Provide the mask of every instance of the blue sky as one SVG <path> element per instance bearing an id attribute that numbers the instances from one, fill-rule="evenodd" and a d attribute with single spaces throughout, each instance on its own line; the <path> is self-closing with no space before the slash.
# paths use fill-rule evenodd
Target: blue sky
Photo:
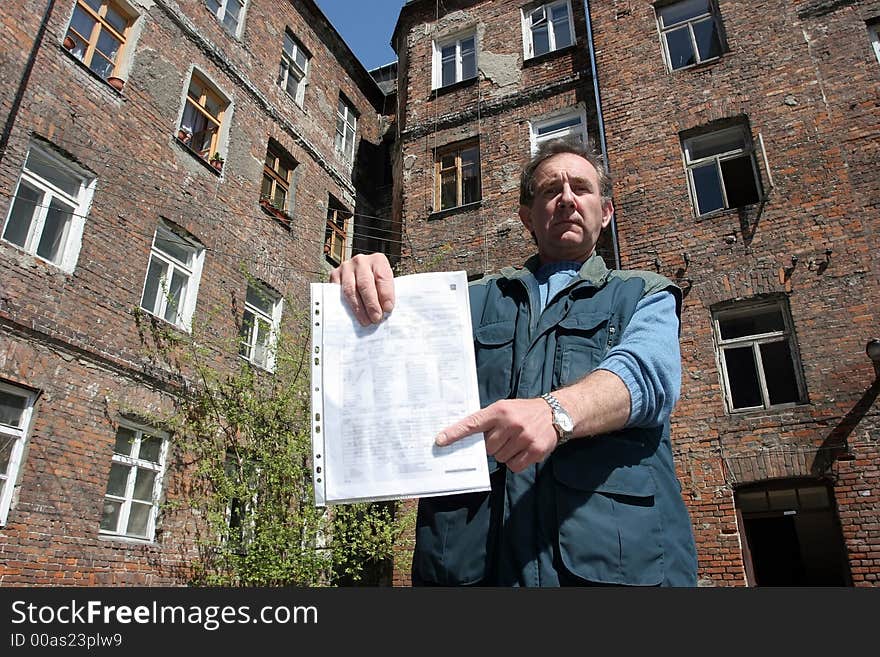
<path id="1" fill-rule="evenodd" d="M 401 8 L 406 0 L 314 0 L 368 71 L 372 69 L 395 60 L 396 56 L 390 45 L 390 39 Z"/>

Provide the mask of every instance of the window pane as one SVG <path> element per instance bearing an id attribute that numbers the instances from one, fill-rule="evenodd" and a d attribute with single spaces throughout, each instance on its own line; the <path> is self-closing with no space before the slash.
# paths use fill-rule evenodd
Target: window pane
<path id="1" fill-rule="evenodd" d="M 733 409 L 762 406 L 758 376 L 751 347 L 729 348 L 723 351 L 726 365 Z"/>
<path id="2" fill-rule="evenodd" d="M 0 475 L 6 476 L 10 473 L 7 472 L 13 448 L 17 439 L 13 437 L 0 434 Z M 0 495 L 2 495 L 2 488 L 0 488 Z"/>
<path id="3" fill-rule="evenodd" d="M 36 149 L 31 149 L 28 154 L 25 167 L 30 172 L 36 176 L 52 184 L 73 199 L 79 195 L 82 179 L 64 168 L 56 161 L 48 157 Z"/>
<path id="4" fill-rule="evenodd" d="M 716 210 L 724 208 L 724 204 L 720 182 L 715 163 L 713 162 L 708 164 L 693 168 L 692 172 L 694 187 L 697 203 L 697 213 L 700 215 Z"/>
<path id="5" fill-rule="evenodd" d="M 441 52 L 441 85 L 445 86 L 456 82 L 456 45 L 454 45 L 444 47 Z"/>
<path id="6" fill-rule="evenodd" d="M 270 325 L 264 321 L 257 320 L 257 333 L 255 346 L 254 350 L 253 359 L 259 365 L 264 366 L 267 364 L 267 360 L 270 336 Z"/>
<path id="7" fill-rule="evenodd" d="M 144 291 L 141 303 L 141 307 L 155 314 L 160 309 L 159 294 L 160 285 L 165 273 L 167 265 L 156 259 L 151 259 L 146 279 Z"/>
<path id="8" fill-rule="evenodd" d="M 548 28 L 546 24 L 544 24 L 532 28 L 533 55 L 536 56 L 549 52 L 550 46 Z"/>
<path id="9" fill-rule="evenodd" d="M 782 312 L 778 306 L 767 306 L 750 310 L 749 314 L 727 317 L 719 319 L 719 327 L 721 336 L 724 340 L 783 331 L 784 323 Z"/>
<path id="10" fill-rule="evenodd" d="M 751 154 L 721 161 L 721 170 L 727 196 L 728 207 L 735 208 L 758 202 L 759 196 Z"/>
<path id="11" fill-rule="evenodd" d="M 32 220 L 42 199 L 42 193 L 22 182 L 20 185 L 6 226 L 3 235 L 3 239 L 24 248 Z"/>
<path id="12" fill-rule="evenodd" d="M 476 76 L 476 63 L 475 42 L 473 37 L 472 37 L 461 42 L 461 58 L 462 62 L 461 66 L 462 70 L 461 75 L 462 80 L 470 79 Z"/>
<path id="13" fill-rule="evenodd" d="M 746 147 L 745 137 L 742 128 L 734 128 L 721 130 L 689 139 L 687 143 L 687 153 L 690 162 L 710 156 L 737 151 L 743 151 Z"/>
<path id="14" fill-rule="evenodd" d="M 676 69 L 696 63 L 696 60 L 689 31 L 687 27 L 684 27 L 664 33 L 664 37 L 666 41 L 671 68 Z"/>
<path id="15" fill-rule="evenodd" d="M 555 41 L 555 48 L 558 49 L 568 46 L 572 43 L 569 24 L 567 5 L 562 5 L 552 9 L 552 19 Z"/>
<path id="16" fill-rule="evenodd" d="M 241 341 L 239 354 L 249 359 L 251 355 L 251 342 L 254 324 L 256 320 L 255 315 L 250 311 L 245 308 L 240 334 Z"/>
<path id="17" fill-rule="evenodd" d="M 73 209 L 59 202 L 57 198 L 52 200 L 51 204 L 46 217 L 41 237 L 36 251 L 37 255 L 57 264 L 61 257 L 67 232 Z"/>
<path id="18" fill-rule="evenodd" d="M 112 463 L 106 491 L 107 494 L 121 497 L 125 496 L 128 475 L 130 470 L 130 466 L 125 466 L 118 463 Z"/>
<path id="19" fill-rule="evenodd" d="M 114 452 L 118 454 L 127 456 L 131 455 L 134 442 L 136 437 L 136 433 L 133 430 L 126 427 L 120 426 L 117 430 Z"/>
<path id="20" fill-rule="evenodd" d="M 161 451 L 162 439 L 156 436 L 143 435 L 140 445 L 138 456 L 139 460 L 147 461 L 158 464 Z"/>
<path id="21" fill-rule="evenodd" d="M 100 526 L 101 530 L 116 532 L 117 529 L 122 502 L 106 499 L 105 498 L 104 502 Z"/>
<path id="22" fill-rule="evenodd" d="M 721 47 L 716 25 L 715 20 L 711 18 L 693 24 L 692 26 L 696 42 L 700 60 L 704 61 L 721 55 Z"/>
<path id="23" fill-rule="evenodd" d="M 21 420 L 27 405 L 27 398 L 2 391 L 0 391 L 0 424 L 15 428 L 21 428 Z"/>
<path id="24" fill-rule="evenodd" d="M 170 257 L 187 266 L 191 265 L 192 248 L 179 237 L 169 231 L 161 230 L 156 232 L 155 243 L 155 248 Z"/>
<path id="25" fill-rule="evenodd" d="M 104 19 L 115 29 L 119 32 L 123 33 L 129 21 L 111 5 L 108 5 L 107 11 Z"/>
<path id="26" fill-rule="evenodd" d="M 141 500 L 151 502 L 153 493 L 153 486 L 155 481 L 156 475 L 155 471 L 143 468 L 137 468 L 136 477 L 133 495 L 133 499 Z"/>
<path id="27" fill-rule="evenodd" d="M 186 289 L 187 277 L 179 271 L 174 269 L 170 285 L 167 291 L 167 304 L 164 315 L 165 320 L 171 323 L 179 323 L 180 319 L 178 311 L 182 305 Z"/>
<path id="28" fill-rule="evenodd" d="M 456 180 L 455 169 L 441 173 L 440 194 L 440 209 L 444 209 L 454 207 L 458 205 L 457 198 Z"/>
<path id="29" fill-rule="evenodd" d="M 546 123 L 537 128 L 536 135 L 543 136 L 553 132 L 559 131 L 572 126 L 579 126 L 581 123 L 581 116 L 568 116 L 551 123 Z"/>
<path id="30" fill-rule="evenodd" d="M 760 349 L 764 373 L 770 404 L 776 404 L 791 403 L 799 401 L 798 391 L 793 362 L 788 341 L 760 344 Z"/>
<path id="31" fill-rule="evenodd" d="M 113 71 L 113 62 L 105 57 L 98 51 L 96 50 L 89 66 L 91 70 L 95 72 L 100 77 L 105 78 L 111 75 Z"/>
<path id="32" fill-rule="evenodd" d="M 108 30 L 105 29 L 101 31 L 98 39 L 97 48 L 106 58 L 108 60 L 115 61 L 115 58 L 122 44 L 122 42 L 112 35 Z"/>
<path id="33" fill-rule="evenodd" d="M 76 5 L 71 21 L 70 26 L 81 36 L 88 40 L 91 36 L 93 28 L 96 22 L 92 16 L 90 15 L 80 7 Z"/>
<path id="34" fill-rule="evenodd" d="M 246 303 L 261 311 L 266 315 L 271 317 L 273 306 L 273 299 L 264 291 L 257 289 L 252 286 L 248 286 L 246 294 Z"/>
<path id="35" fill-rule="evenodd" d="M 128 527 L 125 533 L 129 535 L 136 536 L 146 537 L 149 519 L 152 508 L 152 504 L 146 504 L 134 502 L 131 505 L 129 514 Z"/>
<path id="36" fill-rule="evenodd" d="M 706 13 L 709 11 L 709 0 L 684 0 L 670 5 L 658 8 L 658 12 L 663 26 L 667 27 L 675 24 Z"/>
<path id="37" fill-rule="evenodd" d="M 462 184 L 462 204 L 474 202 L 480 200 L 480 183 L 479 156 L 477 148 L 470 148 L 461 152 Z"/>

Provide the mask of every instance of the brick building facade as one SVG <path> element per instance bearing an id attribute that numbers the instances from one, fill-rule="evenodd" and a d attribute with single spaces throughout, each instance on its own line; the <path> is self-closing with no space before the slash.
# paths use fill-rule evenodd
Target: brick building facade
<path id="1" fill-rule="evenodd" d="M 476 275 L 522 260 L 532 251 L 516 216 L 518 170 L 538 138 L 583 131 L 605 148 L 614 179 L 615 229 L 601 246 L 608 262 L 618 254 L 622 267 L 654 270 L 677 281 L 686 294 L 682 320 L 683 385 L 672 428 L 678 467 L 697 536 L 701 586 L 877 584 L 880 572 L 878 523 L 877 368 L 866 356 L 866 342 L 878 336 L 877 161 L 880 73 L 876 47 L 879 2 L 767 2 L 614 0 L 606 2 L 431 2 L 415 0 L 403 6 L 393 39 L 399 58 L 399 106 L 395 201 L 405 232 L 401 265 L 409 270 L 455 267 Z M 596 89 L 593 84 L 590 43 L 595 47 Z"/>
<path id="2" fill-rule="evenodd" d="M 272 369 L 268 334 L 257 329 L 286 322 L 307 298 L 307 282 L 324 277 L 331 260 L 349 256 L 353 248 L 386 249 L 390 189 L 383 159 L 387 124 L 384 94 L 312 1 L 249 0 L 240 12 L 239 3 L 196 0 L 57 0 L 3 3 L 0 64 L 2 231 L 0 254 L 0 584 L 164 585 L 186 582 L 195 518 L 178 502 L 186 473 L 171 468 L 175 440 L 144 420 L 169 407 L 176 383 L 161 363 L 144 353 L 143 325 L 157 322 L 184 335 L 192 326 L 209 322 L 214 335 L 234 341 L 241 335 L 241 353 L 215 353 L 216 368 L 237 367 L 242 356 L 261 369 Z M 157 514 L 159 501 L 172 503 Z"/>

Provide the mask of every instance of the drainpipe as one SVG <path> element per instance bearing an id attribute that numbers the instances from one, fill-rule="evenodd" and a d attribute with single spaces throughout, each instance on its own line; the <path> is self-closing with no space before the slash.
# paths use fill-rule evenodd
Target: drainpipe
<path id="1" fill-rule="evenodd" d="M 49 17 L 57 0 L 48 0 L 35 40 L 27 61 L 25 68 L 9 113 L 0 134 L 0 163 L 3 160 L 17 114 L 19 110 L 37 55 L 47 28 Z"/>
<path id="2" fill-rule="evenodd" d="M 606 146 L 605 131 L 598 80 L 591 19 L 590 5 L 589 0 L 584 0 L 584 7 L 592 78 L 595 104 L 597 113 L 600 148 L 605 157 L 606 168 L 610 174 L 611 168 Z M 616 219 L 613 213 L 610 224 L 614 255 L 614 267 L 620 270 L 621 266 Z"/>

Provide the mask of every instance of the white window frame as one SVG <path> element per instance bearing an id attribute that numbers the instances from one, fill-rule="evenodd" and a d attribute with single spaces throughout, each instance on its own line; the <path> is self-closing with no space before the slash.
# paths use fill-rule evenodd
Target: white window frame
<path id="1" fill-rule="evenodd" d="M 239 37 L 243 28 L 245 14 L 247 7 L 247 0 L 206 0 L 206 4 L 209 10 L 214 15 L 224 28 L 228 32 L 235 37 Z M 229 6 L 234 4 L 240 7 L 234 30 L 225 19 L 229 14 L 228 10 Z"/>
<path id="2" fill-rule="evenodd" d="M 524 7 L 521 10 L 521 14 L 524 60 L 546 55 L 562 48 L 566 48 L 576 43 L 574 29 L 573 15 L 570 0 L 558 0 L 558 1 Z M 546 53 L 534 54 L 533 28 L 535 24 L 535 19 L 539 14 L 543 14 L 543 20 L 547 26 L 549 45 L 549 49 Z M 550 18 L 552 10 L 564 6 L 566 9 L 569 34 L 569 44 L 562 46 L 556 45 L 559 37 L 556 32 L 555 24 Z"/>
<path id="3" fill-rule="evenodd" d="M 753 301 L 717 309 L 713 313 L 712 321 L 715 340 L 717 365 L 722 376 L 723 390 L 726 407 L 729 413 L 738 414 L 758 410 L 765 410 L 791 407 L 803 403 L 805 396 L 805 387 L 801 372 L 800 360 L 788 306 L 781 298 Z M 797 401 L 771 404 L 760 348 L 765 343 L 787 342 L 791 359 L 792 373 L 796 381 L 797 393 Z M 731 348 L 741 348 L 751 345 L 759 386 L 759 391 L 762 402 L 760 406 L 734 408 L 734 401 L 724 351 Z M 721 324 L 722 320 L 754 314 L 757 310 L 772 308 L 778 309 L 783 321 L 783 330 L 748 335 L 726 339 L 722 339 Z"/>
<path id="4" fill-rule="evenodd" d="M 193 240 L 179 234 L 163 222 L 158 226 L 154 235 L 141 298 L 141 308 L 151 314 L 189 332 L 191 328 L 204 258 L 204 248 Z M 167 281 L 171 279 L 176 271 L 186 277 L 186 283 L 183 290 L 182 299 L 178 300 L 176 316 L 173 321 L 165 317 L 169 305 Z M 165 268 L 165 274 L 161 277 L 150 308 L 145 305 L 151 265 L 155 260 Z M 187 263 L 156 246 L 157 237 L 177 243 L 191 255 Z"/>
<path id="5" fill-rule="evenodd" d="M 874 54 L 879 64 L 880 62 L 880 19 L 878 19 L 868 23 L 867 27 L 872 45 Z"/>
<path id="6" fill-rule="evenodd" d="M 529 122 L 531 154 L 534 155 L 542 142 L 561 138 L 580 137 L 582 144 L 586 147 L 588 140 L 586 114 L 584 106 L 579 106 L 570 109 L 534 120 Z M 559 127 L 544 134 L 539 134 L 544 130 L 560 124 L 571 122 L 576 119 L 580 122 L 578 124 Z"/>
<path id="7" fill-rule="evenodd" d="M 661 4 L 655 5 L 655 9 L 657 24 L 660 35 L 665 64 L 670 72 L 690 68 L 706 62 L 714 61 L 720 58 L 724 50 L 724 45 L 721 38 L 721 23 L 719 14 L 714 0 L 708 0 L 708 12 L 668 25 L 664 25 L 660 9 L 689 1 L 687 0 L 677 0 L 673 2 L 665 2 Z M 674 68 L 669 48 L 667 38 L 668 33 L 681 29 L 683 27 L 687 27 L 695 60 L 693 63 Z M 715 24 L 715 28 L 718 39 L 719 54 L 717 56 L 701 59 L 693 27 L 697 23 L 704 22 L 711 19 Z"/>
<path id="8" fill-rule="evenodd" d="M 340 155 L 349 163 L 353 163 L 355 150 L 355 146 L 357 139 L 357 115 L 352 104 L 341 93 L 338 100 L 335 136 L 335 152 Z"/>
<path id="9" fill-rule="evenodd" d="M 308 82 L 308 74 L 311 56 L 298 40 L 290 31 L 286 29 L 282 44 L 282 51 L 278 84 L 298 105 L 302 106 L 304 101 L 304 92 Z M 292 72 L 294 77 L 298 79 L 295 91 L 292 95 L 288 86 Z M 304 66 L 300 66 L 297 60 L 300 55 L 304 60 Z M 286 48 L 289 41 L 291 48 L 290 53 Z"/>
<path id="10" fill-rule="evenodd" d="M 0 235 L 4 241 L 40 259 L 50 263 L 67 273 L 74 272 L 81 248 L 85 222 L 93 197 L 97 179 L 79 167 L 55 154 L 51 149 L 32 143 L 29 148 L 2 231 Z M 69 207 L 71 211 L 63 231 L 56 259 L 47 259 L 37 253 L 42 238 L 50 208 L 53 202 Z M 29 203 L 22 195 L 22 184 L 43 195 L 39 205 L 34 205 L 27 234 L 22 245 L 8 240 L 6 234 L 13 213 L 20 203 Z M 28 169 L 28 164 L 33 153 L 46 161 L 46 165 L 58 171 L 61 176 L 79 179 L 79 189 L 75 196 L 65 191 L 55 183 Z"/>
<path id="11" fill-rule="evenodd" d="M 240 357 L 249 362 L 255 366 L 270 372 L 274 372 L 275 366 L 277 341 L 280 330 L 280 326 L 283 307 L 283 299 L 279 293 L 264 283 L 256 281 L 248 283 L 248 292 L 253 291 L 271 303 L 270 314 L 249 302 L 247 292 L 245 297 L 244 312 L 249 313 L 254 317 L 254 324 L 246 326 L 244 316 L 242 320 L 242 328 L 247 330 L 246 339 L 240 340 Z M 265 347 L 265 360 L 261 363 L 256 357 L 256 348 L 260 322 L 269 327 L 268 341 Z M 246 353 L 241 353 L 242 349 L 246 349 Z"/>
<path id="12" fill-rule="evenodd" d="M 748 127 L 742 124 L 738 124 L 733 126 L 707 131 L 682 139 L 682 152 L 687 174 L 689 190 L 694 210 L 696 216 L 704 216 L 729 210 L 739 206 L 731 206 L 722 169 L 722 162 L 744 157 L 748 157 L 751 164 L 754 180 L 754 184 L 757 197 L 755 202 L 759 202 L 764 195 L 763 189 L 758 171 L 758 166 L 755 146 L 752 140 Z M 694 170 L 700 168 L 714 161 L 721 192 L 723 207 L 702 211 L 699 204 L 697 189 L 694 177 Z M 736 133 L 742 137 L 742 147 L 719 152 L 699 158 L 692 157 L 693 144 L 698 141 L 712 137 Z"/>
<path id="13" fill-rule="evenodd" d="M 246 498 L 231 496 L 228 501 L 225 509 L 226 533 L 221 539 L 226 543 L 233 538 L 232 533 L 235 528 L 232 526 L 234 507 L 237 502 L 241 511 L 240 518 L 243 523 L 237 527 L 240 531 L 239 540 L 239 547 L 244 553 L 253 540 L 256 528 L 255 519 L 256 508 L 259 501 L 259 484 L 260 468 L 251 460 L 247 460 L 244 464 L 239 463 L 236 453 L 232 450 L 227 450 L 225 467 L 229 476 L 229 469 L 244 467 L 247 471 L 245 475 L 253 492 L 250 498 Z"/>
<path id="14" fill-rule="evenodd" d="M 129 468 L 124 496 L 111 495 L 105 491 L 104 499 L 109 499 L 122 503 L 115 530 L 99 528 L 99 534 L 106 536 L 111 536 L 152 542 L 155 537 L 155 528 L 164 477 L 166 470 L 166 462 L 169 443 L 169 434 L 151 427 L 123 420 L 118 426 L 134 432 L 135 436 L 131 454 L 125 455 L 115 452 L 115 443 L 112 462 Z M 138 468 L 156 472 L 151 497 L 152 506 L 148 520 L 145 536 L 126 533 L 131 507 L 134 500 L 134 490 Z M 141 443 L 144 436 L 161 439 L 158 462 L 149 461 L 138 458 Z"/>
<path id="15" fill-rule="evenodd" d="M 6 524 L 21 466 L 24 449 L 27 439 L 33 412 L 34 403 L 37 395 L 32 391 L 0 381 L 0 391 L 24 399 L 24 406 L 17 426 L 12 426 L 5 424 L 0 424 L 0 441 L 14 440 L 5 472 L 0 472 L 0 483 L 2 487 L 0 494 L 0 528 Z"/>
<path id="16" fill-rule="evenodd" d="M 433 45 L 432 72 L 432 90 L 448 87 L 463 81 L 477 78 L 479 70 L 478 43 L 476 31 L 472 29 L 441 40 L 434 40 Z M 454 81 L 444 84 L 442 78 L 442 49 L 455 44 L 456 70 Z M 473 38 L 474 46 L 474 76 L 463 78 L 462 61 L 462 42 Z"/>

